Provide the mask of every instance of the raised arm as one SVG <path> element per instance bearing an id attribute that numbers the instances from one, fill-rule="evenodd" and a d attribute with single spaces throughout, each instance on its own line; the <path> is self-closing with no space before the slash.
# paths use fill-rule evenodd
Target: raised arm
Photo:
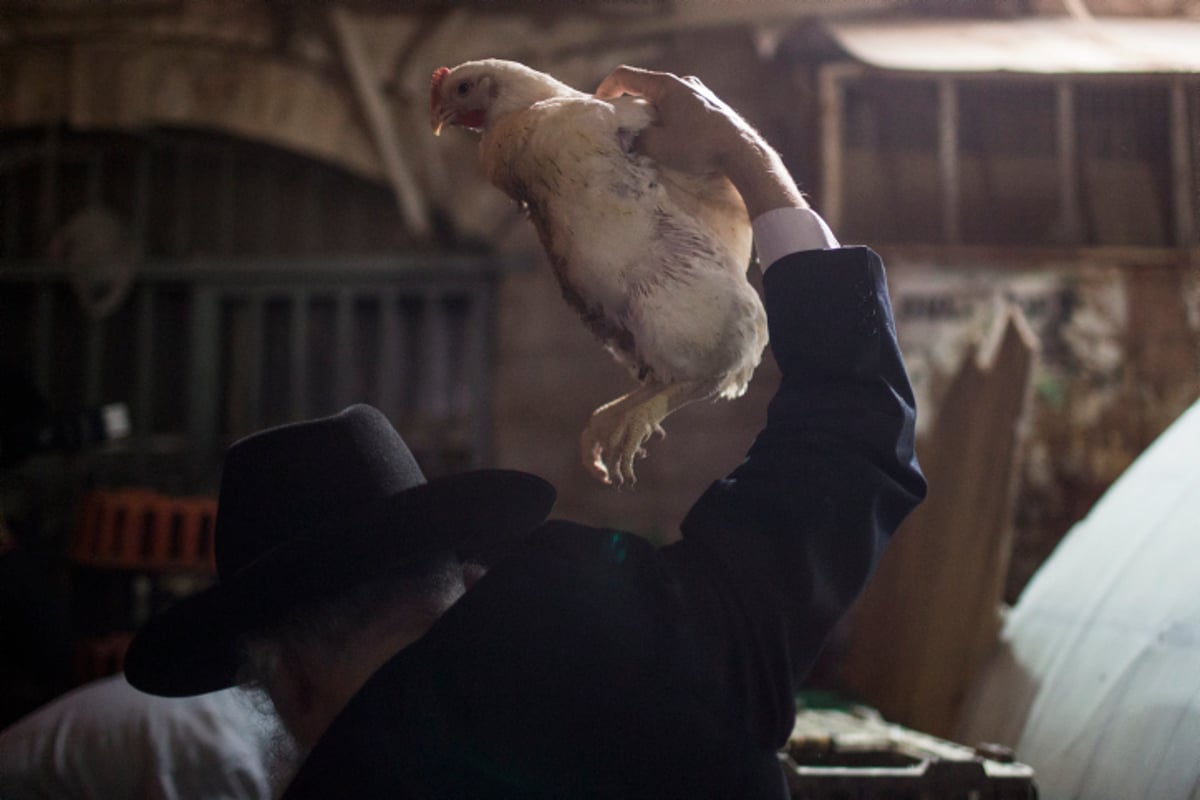
<path id="1" fill-rule="evenodd" d="M 680 169 L 724 172 L 741 192 L 753 217 L 764 282 L 772 349 L 783 374 L 780 389 L 770 405 L 768 421 L 741 466 L 702 495 L 683 523 L 683 541 L 661 552 L 683 599 L 684 618 L 700 642 L 695 676 L 765 745 L 781 745 L 792 725 L 795 686 L 814 661 L 827 635 L 861 590 L 892 532 L 925 495 L 925 484 L 914 453 L 915 404 L 896 339 L 882 263 L 868 248 L 841 248 L 822 220 L 810 210 L 778 155 L 757 132 L 697 80 L 623 67 L 608 77 L 596 93 L 605 98 L 624 92 L 647 97 L 657 108 L 658 124 L 640 134 L 638 147 L 649 156 Z"/>

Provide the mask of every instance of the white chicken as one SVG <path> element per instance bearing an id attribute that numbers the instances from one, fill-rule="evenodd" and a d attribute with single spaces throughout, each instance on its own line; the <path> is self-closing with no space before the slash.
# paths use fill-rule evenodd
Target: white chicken
<path id="1" fill-rule="evenodd" d="M 487 59 L 435 70 L 431 84 L 431 113 L 435 134 L 448 124 L 482 131 L 480 151 L 483 170 L 493 184 L 526 207 L 566 298 L 588 327 L 642 385 L 595 410 L 580 439 L 582 462 L 599 480 L 620 485 L 636 481 L 633 465 L 652 435 L 664 435 L 661 420 L 685 404 L 710 397 L 733 398 L 743 395 L 767 343 L 766 315 L 759 296 L 747 280 L 752 234 L 745 206 L 731 183 L 722 175 L 690 175 L 664 167 L 632 150 L 638 132 L 654 122 L 654 108 L 643 100 L 624 96 L 610 102 L 576 90 L 552 77 L 515 62 Z"/>

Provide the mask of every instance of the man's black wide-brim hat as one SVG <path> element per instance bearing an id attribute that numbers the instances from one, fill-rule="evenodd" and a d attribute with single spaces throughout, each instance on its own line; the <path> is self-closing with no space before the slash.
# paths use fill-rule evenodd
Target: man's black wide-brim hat
<path id="1" fill-rule="evenodd" d="M 330 417 L 270 429 L 238 441 L 228 450 L 222 477 L 214 536 L 217 583 L 180 601 L 146 624 L 135 637 L 125 659 L 125 675 L 132 685 L 151 694 L 183 697 L 230 687 L 236 683 L 241 637 L 280 619 L 295 608 L 336 593 L 435 551 L 453 550 L 484 561 L 503 553 L 544 521 L 555 499 L 553 487 L 535 475 L 505 470 L 479 470 L 427 481 L 406 444 L 380 411 L 361 404 Z"/>

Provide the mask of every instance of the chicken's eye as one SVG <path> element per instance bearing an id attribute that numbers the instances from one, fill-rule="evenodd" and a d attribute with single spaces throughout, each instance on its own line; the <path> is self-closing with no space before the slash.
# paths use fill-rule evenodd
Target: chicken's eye
<path id="1" fill-rule="evenodd" d="M 458 95 L 461 97 L 465 97 L 468 93 L 470 89 L 470 81 L 463 81 L 458 85 L 456 90 Z"/>

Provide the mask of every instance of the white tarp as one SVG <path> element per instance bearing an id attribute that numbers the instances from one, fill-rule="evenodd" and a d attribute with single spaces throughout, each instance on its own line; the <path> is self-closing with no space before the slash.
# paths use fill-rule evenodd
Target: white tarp
<path id="1" fill-rule="evenodd" d="M 1175 19 L 1037 17 L 1011 20 L 929 20 L 829 22 L 834 39 L 855 58 L 867 64 L 889 70 L 947 72 L 1003 72 L 1043 74 L 1108 73 L 1200 73 L 1200 20 Z"/>
<path id="2" fill-rule="evenodd" d="M 1105 494 L 1085 519 L 1076 525 L 1030 583 L 1006 619 L 999 651 L 981 674 L 968 700 L 958 738 L 965 742 L 997 741 L 1015 747 L 1018 759 L 1034 767 L 1042 798 L 1200 800 L 1200 401 L 1166 431 Z"/>

